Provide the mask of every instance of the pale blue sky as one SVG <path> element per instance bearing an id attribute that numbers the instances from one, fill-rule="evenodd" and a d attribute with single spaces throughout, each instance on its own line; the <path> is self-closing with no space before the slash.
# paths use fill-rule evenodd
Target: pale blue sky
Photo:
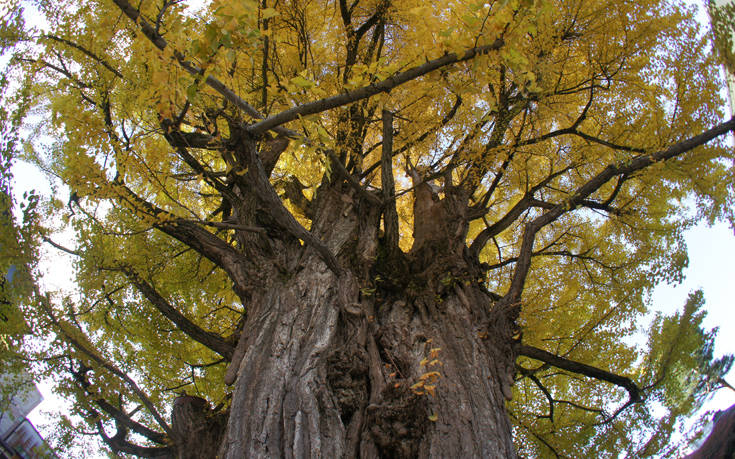
<path id="1" fill-rule="evenodd" d="M 671 314 L 682 309 L 689 293 L 699 288 L 703 290 L 706 302 L 705 307 L 708 312 L 703 325 L 708 328 L 719 327 L 715 349 L 718 356 L 728 353 L 735 354 L 735 235 L 727 224 L 721 223 L 711 227 L 701 224 L 685 232 L 689 257 L 689 266 L 684 270 L 685 280 L 679 285 L 660 284 L 655 290 L 652 299 L 652 310 L 660 311 L 666 314 Z M 735 403 L 735 391 L 722 388 L 704 408 L 712 410 L 723 410 Z M 731 384 L 735 383 L 735 371 L 731 370 L 726 380 Z"/>

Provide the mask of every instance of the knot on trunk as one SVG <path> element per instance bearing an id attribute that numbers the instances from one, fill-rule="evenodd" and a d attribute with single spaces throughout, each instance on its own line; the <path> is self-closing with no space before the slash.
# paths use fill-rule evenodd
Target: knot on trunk
<path id="1" fill-rule="evenodd" d="M 378 406 L 374 404 L 367 407 L 367 424 L 377 447 L 380 451 L 380 456 L 388 458 L 413 458 L 418 456 L 419 447 L 427 429 L 428 413 L 426 397 L 418 395 L 411 391 L 409 387 L 403 385 L 397 386 L 389 385 L 381 393 L 381 402 Z"/>
<path id="2" fill-rule="evenodd" d="M 215 458 L 225 426 L 227 415 L 210 410 L 208 402 L 203 398 L 184 394 L 174 400 L 171 417 L 176 449 L 176 457 L 180 459 L 196 459 Z"/>
<path id="3" fill-rule="evenodd" d="M 343 424 L 347 426 L 355 412 L 364 408 L 368 399 L 368 364 L 369 357 L 366 350 L 354 345 L 342 350 L 331 354 L 327 360 L 327 380 L 338 405 Z"/>

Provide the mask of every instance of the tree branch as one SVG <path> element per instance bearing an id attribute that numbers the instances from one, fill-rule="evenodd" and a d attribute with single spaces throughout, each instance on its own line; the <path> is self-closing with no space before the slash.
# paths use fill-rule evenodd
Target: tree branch
<path id="1" fill-rule="evenodd" d="M 383 201 L 375 195 L 367 191 L 345 167 L 336 155 L 333 150 L 326 150 L 326 153 L 339 174 L 343 176 L 350 186 L 357 191 L 357 193 L 367 201 L 378 206 L 383 206 Z"/>
<path id="2" fill-rule="evenodd" d="M 640 390 L 632 380 L 626 377 L 620 376 L 598 368 L 558 356 L 543 350 L 527 345 L 520 345 L 518 354 L 528 357 L 547 363 L 561 369 L 611 383 L 623 388 L 629 393 L 629 400 L 635 403 L 642 400 Z"/>
<path id="3" fill-rule="evenodd" d="M 36 297 L 45 311 L 51 321 L 68 342 L 76 349 L 107 370 L 124 381 L 132 391 L 141 401 L 168 436 L 172 438 L 172 432 L 171 428 L 165 421 L 146 394 L 141 390 L 132 378 L 83 344 L 66 329 L 56 317 L 53 311 L 49 297 L 40 294 L 38 287 L 34 285 Z"/>
<path id="4" fill-rule="evenodd" d="M 493 237 L 499 234 L 510 226 L 525 211 L 533 207 L 538 207 L 545 208 L 554 207 L 554 205 L 534 198 L 534 194 L 539 190 L 550 183 L 553 179 L 568 171 L 571 166 L 550 174 L 543 180 L 527 191 L 521 200 L 508 211 L 504 216 L 494 223 L 481 231 L 474 240 L 469 249 L 473 257 L 477 258 L 487 242 Z"/>
<path id="5" fill-rule="evenodd" d="M 629 160 L 624 160 L 607 166 L 603 170 L 572 193 L 570 198 L 563 202 L 558 204 L 552 209 L 526 224 L 516 267 L 509 289 L 503 300 L 507 305 L 519 305 L 520 298 L 525 280 L 529 270 L 535 236 L 540 229 L 556 220 L 562 215 L 578 207 L 593 193 L 614 177 L 621 175 L 629 175 L 636 171 L 643 169 L 657 162 L 669 160 L 706 143 L 715 138 L 731 131 L 735 130 L 735 117 L 728 121 L 720 124 L 700 134 L 673 145 L 666 149 L 651 154 L 641 155 Z M 516 307 L 515 314 L 519 313 L 520 309 Z"/>
<path id="6" fill-rule="evenodd" d="M 399 240 L 398 217 L 395 200 L 395 189 L 392 164 L 393 136 L 393 114 L 387 110 L 382 110 L 383 133 L 381 161 L 381 177 L 383 201 L 383 206 L 385 241 L 389 256 L 395 256 L 399 249 L 398 244 Z"/>
<path id="7" fill-rule="evenodd" d="M 156 32 L 155 28 L 142 17 L 139 10 L 134 7 L 126 0 L 113 0 L 123 13 L 134 22 L 139 25 L 142 32 L 159 50 L 164 50 L 168 44 L 164 38 Z M 205 83 L 246 114 L 257 119 L 264 119 L 263 115 L 255 108 L 236 94 L 222 82 L 210 75 L 206 77 Z M 193 75 L 204 75 L 203 70 L 199 68 L 191 62 L 186 60 L 183 54 L 176 49 L 173 54 L 180 66 Z M 275 126 L 272 129 L 278 133 L 287 137 L 300 137 L 295 131 Z"/>
<path id="8" fill-rule="evenodd" d="M 402 153 L 427 138 L 432 133 L 436 133 L 442 128 L 455 116 L 458 109 L 462 103 L 462 97 L 457 96 L 454 104 L 448 113 L 444 115 L 444 116 L 438 125 L 427 130 L 414 139 L 407 142 L 399 148 L 393 150 L 392 154 L 394 157 Z M 365 178 L 382 163 L 379 161 L 370 166 L 365 171 L 361 173 L 361 178 Z M 372 147 L 369 151 L 381 144 L 381 142 Z"/>
<path id="9" fill-rule="evenodd" d="M 90 51 L 82 46 L 75 43 L 69 40 L 49 34 L 45 34 L 40 38 L 45 38 L 65 44 L 81 52 L 94 60 L 99 63 L 115 75 L 124 80 L 124 76 L 120 72 L 98 56 L 94 53 Z"/>
<path id="10" fill-rule="evenodd" d="M 520 365 L 516 365 L 516 367 L 521 374 L 525 377 L 527 377 L 539 388 L 546 398 L 549 404 L 549 415 L 538 416 L 544 418 L 549 418 L 549 419 L 553 425 L 554 419 L 554 405 L 555 401 L 547 389 L 534 374 L 533 372 L 526 368 Z"/>
<path id="11" fill-rule="evenodd" d="M 227 359 L 231 359 L 234 351 L 234 347 L 225 341 L 221 336 L 203 329 L 183 315 L 172 305 L 150 284 L 139 276 L 131 268 L 122 268 L 123 273 L 127 276 L 130 281 L 148 300 L 162 314 L 173 323 L 184 333 L 191 338 Z"/>
<path id="12" fill-rule="evenodd" d="M 59 244 L 54 242 L 54 241 L 47 237 L 42 235 L 41 238 L 55 248 L 68 254 L 76 256 L 81 256 L 79 252 L 65 247 Z"/>
<path id="13" fill-rule="evenodd" d="M 118 177 L 113 183 L 119 194 L 121 200 L 126 201 L 135 209 L 139 209 L 156 218 L 152 226 L 174 238 L 201 254 L 223 270 L 230 276 L 237 286 L 246 286 L 249 282 L 249 277 L 242 263 L 241 253 L 217 236 L 202 228 L 197 224 L 187 220 L 181 219 L 151 204 L 138 196 L 124 184 Z"/>
<path id="14" fill-rule="evenodd" d="M 167 444 L 167 436 L 151 429 L 146 426 L 139 423 L 131 418 L 130 415 L 117 408 L 103 398 L 93 398 L 98 407 L 112 417 L 116 422 L 156 443 L 163 444 Z M 76 370 L 68 368 L 73 378 L 81 385 L 85 392 L 93 397 L 97 395 L 89 390 L 90 384 L 86 377 L 86 372 L 93 369 L 80 363 L 80 369 Z"/>
<path id="15" fill-rule="evenodd" d="M 103 440 L 115 453 L 120 452 L 131 454 L 135 456 L 147 458 L 166 458 L 171 457 L 172 451 L 170 447 L 146 447 L 133 444 L 125 439 L 125 433 L 122 426 L 118 426 L 118 431 L 113 437 L 109 437 L 106 433 L 102 424 L 99 420 L 96 423 L 99 434 Z"/>
<path id="16" fill-rule="evenodd" d="M 255 138 L 249 138 L 248 132 L 244 130 L 242 140 L 237 143 L 237 153 L 246 160 L 248 166 L 248 173 L 253 191 L 262 202 L 265 208 L 278 224 L 295 237 L 302 240 L 316 250 L 322 259 L 335 274 L 341 275 L 343 271 L 336 258 L 329 250 L 327 246 L 315 236 L 303 227 L 285 207 L 272 185 L 258 156 L 255 146 Z"/>
<path id="17" fill-rule="evenodd" d="M 500 49 L 505 44 L 501 38 L 491 44 L 469 49 L 461 57 L 454 53 L 448 54 L 438 58 L 389 77 L 378 82 L 337 95 L 316 101 L 304 104 L 288 109 L 257 123 L 250 125 L 246 130 L 252 135 L 258 135 L 283 124 L 294 120 L 300 117 L 325 111 L 362 100 L 382 92 L 390 92 L 393 88 L 445 66 L 469 60 L 481 55 Z"/>

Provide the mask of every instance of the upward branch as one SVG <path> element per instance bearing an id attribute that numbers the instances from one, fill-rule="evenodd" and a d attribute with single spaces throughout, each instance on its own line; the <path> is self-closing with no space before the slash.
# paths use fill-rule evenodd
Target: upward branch
<path id="1" fill-rule="evenodd" d="M 399 235 L 398 224 L 398 216 L 395 201 L 395 189 L 392 165 L 393 147 L 393 114 L 387 110 L 383 110 L 382 114 L 383 132 L 381 163 L 381 173 L 382 191 L 384 210 L 384 225 L 386 245 L 390 255 L 395 255 L 398 250 Z"/>
<path id="2" fill-rule="evenodd" d="M 585 200 L 609 181 L 618 176 L 627 175 L 645 168 L 657 162 L 664 161 L 677 157 L 722 135 L 735 130 L 735 117 L 730 120 L 720 124 L 698 135 L 677 143 L 664 150 L 655 153 L 638 156 L 630 160 L 625 160 L 614 164 L 610 164 L 594 177 L 578 188 L 568 200 L 558 204 L 526 225 L 524 231 L 518 262 L 512 278 L 511 286 L 503 300 L 508 304 L 519 304 L 524 283 L 530 268 L 535 236 L 540 229 L 556 220 L 561 216 L 584 204 Z"/>
<path id="3" fill-rule="evenodd" d="M 238 144 L 239 152 L 249 164 L 248 173 L 253 191 L 262 202 L 275 221 L 292 235 L 314 248 L 322 259 L 335 274 L 340 275 L 343 271 L 336 258 L 325 244 L 301 225 L 284 205 L 272 186 L 256 150 L 254 138 L 244 138 Z M 243 137 L 248 137 L 247 131 Z"/>

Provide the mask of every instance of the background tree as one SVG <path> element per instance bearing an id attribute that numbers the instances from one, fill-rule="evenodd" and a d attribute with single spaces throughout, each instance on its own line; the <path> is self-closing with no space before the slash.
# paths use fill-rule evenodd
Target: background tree
<path id="1" fill-rule="evenodd" d="M 26 142 L 12 153 L 31 160 L 70 188 L 69 198 L 42 201 L 37 240 L 74 257 L 74 293 L 34 291 L 23 312 L 33 332 L 46 338 L 37 354 L 64 393 L 75 395 L 75 410 L 113 452 L 147 457 L 458 456 L 576 455 L 581 451 L 642 456 L 660 452 L 681 416 L 692 413 L 708 390 L 707 382 L 726 374 L 732 359 L 712 359 L 713 333 L 701 330 L 701 293 L 693 296 L 680 316 L 655 319 L 644 347 L 630 339 L 647 308 L 644 295 L 658 282 L 679 280 L 687 259 L 681 231 L 699 220 L 733 219 L 733 155 L 722 140 L 735 121 L 721 122 L 718 72 L 708 39 L 683 5 L 658 1 L 470 1 L 310 0 L 212 1 L 196 7 L 176 1 L 34 2 L 33 12 L 45 25 L 26 28 L 20 4 L 4 10 L 1 46 L 13 52 L 11 71 L 19 94 L 34 104 L 19 104 L 14 118 L 25 116 Z M 74 248 L 61 245 L 55 232 L 74 231 Z M 75 429 L 74 417 L 61 424 Z M 695 216 L 684 203 L 695 202 Z"/>

